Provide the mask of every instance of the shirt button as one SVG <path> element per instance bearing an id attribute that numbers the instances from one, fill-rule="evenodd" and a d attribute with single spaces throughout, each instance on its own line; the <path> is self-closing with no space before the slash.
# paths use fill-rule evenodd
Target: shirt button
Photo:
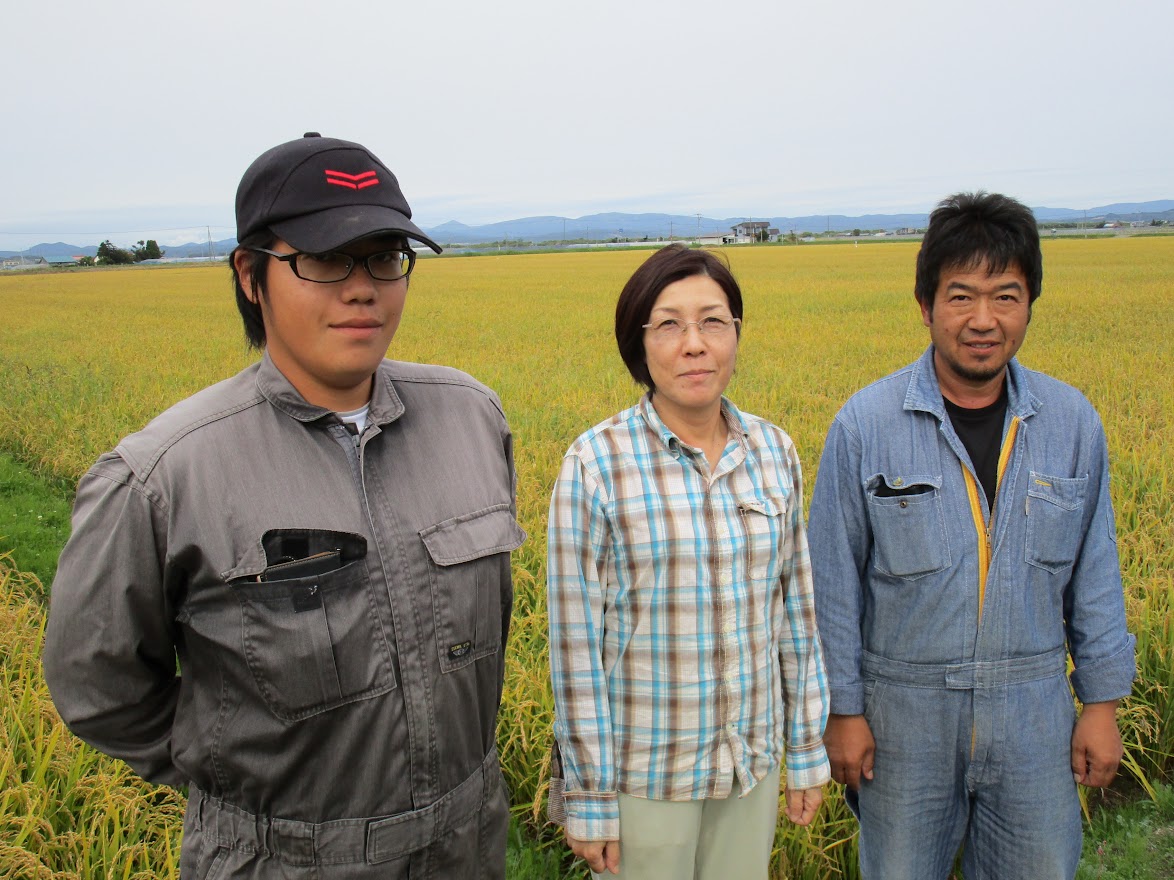
<path id="1" fill-rule="evenodd" d="M 898 477 L 894 479 L 893 484 L 894 487 L 899 487 L 903 485 L 904 481 L 902 477 Z"/>

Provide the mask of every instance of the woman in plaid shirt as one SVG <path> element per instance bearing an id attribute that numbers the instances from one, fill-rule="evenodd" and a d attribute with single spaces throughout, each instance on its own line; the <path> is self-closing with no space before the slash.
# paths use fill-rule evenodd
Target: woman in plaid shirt
<path id="1" fill-rule="evenodd" d="M 672 245 L 651 256 L 627 282 L 616 307 L 616 335 L 621 355 L 634 378 L 649 390 L 640 402 L 579 436 L 564 457 L 551 502 L 548 538 L 548 598 L 556 748 L 561 777 L 552 781 L 552 816 L 564 823 L 568 844 L 598 873 L 620 873 L 622 840 L 624 878 L 765 878 L 777 820 L 780 768 L 787 757 L 786 814 L 793 823 L 808 824 L 818 809 L 829 770 L 821 738 L 827 715 L 827 691 L 820 645 L 816 634 L 799 462 L 792 440 L 777 426 L 738 409 L 722 395 L 734 371 L 742 321 L 742 294 L 727 266 L 711 252 Z"/>

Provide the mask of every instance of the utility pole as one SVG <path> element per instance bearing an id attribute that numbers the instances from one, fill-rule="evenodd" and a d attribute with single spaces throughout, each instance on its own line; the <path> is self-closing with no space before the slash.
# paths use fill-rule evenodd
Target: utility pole
<path id="1" fill-rule="evenodd" d="M 696 214 L 698 224 L 697 227 L 697 232 L 698 244 L 701 236 L 701 213 Z"/>
<path id="2" fill-rule="evenodd" d="M 210 231 L 210 226 L 206 226 L 207 248 L 207 258 L 210 263 L 214 257 L 212 241 Z"/>
<path id="3" fill-rule="evenodd" d="M 670 219 L 670 233 L 669 237 L 670 243 L 673 239 L 673 222 L 671 218 Z"/>

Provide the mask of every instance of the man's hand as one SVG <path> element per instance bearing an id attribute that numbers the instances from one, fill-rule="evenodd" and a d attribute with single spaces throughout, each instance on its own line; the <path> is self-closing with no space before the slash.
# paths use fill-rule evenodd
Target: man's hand
<path id="1" fill-rule="evenodd" d="M 605 870 L 613 874 L 619 874 L 620 858 L 620 845 L 618 840 L 604 841 L 584 841 L 573 837 L 568 833 L 564 832 L 565 839 L 574 854 L 586 861 L 591 870 L 598 874 L 603 874 Z"/>
<path id="2" fill-rule="evenodd" d="M 1123 746 L 1116 720 L 1117 701 L 1086 704 L 1075 725 L 1071 742 L 1071 765 L 1075 782 L 1090 787 L 1106 787 L 1114 780 L 1123 752 Z"/>
<path id="3" fill-rule="evenodd" d="M 840 715 L 832 714 L 829 718 L 823 740 L 829 760 L 833 779 L 856 791 L 859 787 L 861 778 L 871 780 L 873 776 L 873 766 L 875 750 L 875 741 L 868 724 L 863 715 Z"/>
<path id="4" fill-rule="evenodd" d="M 792 823 L 802 826 L 808 825 L 814 818 L 822 802 L 822 790 L 818 788 L 801 789 L 795 790 L 788 788 L 785 791 L 785 814 Z"/>

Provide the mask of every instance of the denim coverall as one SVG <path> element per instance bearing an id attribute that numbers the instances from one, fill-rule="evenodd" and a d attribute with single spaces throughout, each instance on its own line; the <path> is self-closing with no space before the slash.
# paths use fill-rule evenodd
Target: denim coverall
<path id="1" fill-rule="evenodd" d="M 75 733 L 153 782 L 190 786 L 181 861 L 183 880 L 240 878 L 296 880 L 503 876 L 508 805 L 494 744 L 512 596 L 509 553 L 525 538 L 515 520 L 512 442 L 498 399 L 490 390 L 452 369 L 384 361 L 376 372 L 368 420 L 361 437 L 352 437 L 334 414 L 305 402 L 268 358 L 180 403 L 101 458 L 79 484 L 73 527 L 52 587 L 44 669 L 57 709 Z"/>
<path id="2" fill-rule="evenodd" d="M 993 514 L 970 460 L 946 413 L 935 373 L 932 345 L 918 361 L 855 394 L 838 414 L 827 437 L 810 510 L 809 529 L 819 630 L 824 643 L 833 714 L 864 714 L 876 740 L 874 775 L 849 800 L 861 822 L 861 865 L 865 878 L 945 878 L 962 843 L 967 880 L 1071 878 L 1080 856 L 1081 818 L 1069 757 L 1075 712 L 1065 666 L 1072 659 L 1071 687 L 1085 704 L 1128 696 L 1134 675 L 1134 639 L 1127 631 L 1108 479 L 1107 451 L 1100 420 L 1090 403 L 1074 388 L 1010 361 L 1007 372 L 1008 405 Z"/>

